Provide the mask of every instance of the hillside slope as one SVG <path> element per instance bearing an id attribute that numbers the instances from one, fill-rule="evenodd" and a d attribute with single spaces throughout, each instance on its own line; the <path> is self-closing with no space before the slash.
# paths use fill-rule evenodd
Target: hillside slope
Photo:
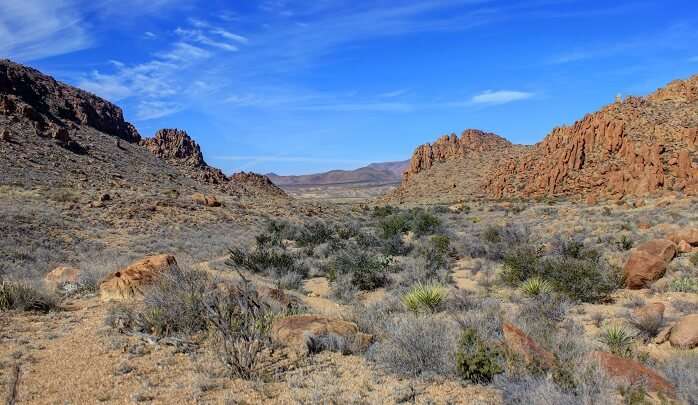
<path id="1" fill-rule="evenodd" d="M 501 162 L 520 155 L 527 150 L 527 146 L 515 145 L 495 134 L 472 129 L 463 132 L 460 137 L 454 134 L 442 136 L 434 143 L 421 145 L 415 150 L 399 187 L 384 197 L 384 201 L 393 203 L 398 202 L 418 202 L 422 203 L 449 202 L 458 200 L 484 197 L 486 180 Z"/>
<path id="2" fill-rule="evenodd" d="M 550 196 L 580 196 L 592 199 L 608 197 L 642 196 L 674 190 L 691 194 L 698 192 L 698 75 L 685 80 L 677 80 L 645 97 L 629 97 L 589 114 L 572 125 L 556 128 L 543 140 L 522 157 L 511 159 L 496 170 L 486 187 L 487 195 L 494 198 Z"/>
<path id="3" fill-rule="evenodd" d="M 228 176 L 206 164 L 196 143 L 182 131 L 164 130 L 151 139 L 143 139 L 132 125 L 124 120 L 122 110 L 110 102 L 83 91 L 61 83 L 35 70 L 3 59 L 0 63 L 0 212 L 4 213 L 0 226 L 0 271 L 18 267 L 33 272 L 45 272 L 50 265 L 79 261 L 81 255 L 112 251 L 146 252 L 168 250 L 169 243 L 188 234 L 216 234 L 222 224 L 250 223 L 263 215 L 301 215 L 307 207 L 298 206 L 264 176 L 245 173 Z M 212 208 L 197 204 L 193 197 L 197 193 L 216 198 L 222 207 Z M 208 238 L 207 249 L 220 249 Z"/>

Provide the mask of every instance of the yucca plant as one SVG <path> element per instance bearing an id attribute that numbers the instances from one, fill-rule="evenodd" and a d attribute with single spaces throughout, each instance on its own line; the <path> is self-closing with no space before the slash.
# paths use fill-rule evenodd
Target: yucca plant
<path id="1" fill-rule="evenodd" d="M 39 290 L 26 283 L 20 282 L 11 282 L 0 279 L 0 311 L 17 310 L 47 312 L 58 307 L 58 301 L 55 296 L 49 294 Z"/>
<path id="2" fill-rule="evenodd" d="M 439 284 L 425 284 L 419 283 L 403 296 L 402 300 L 405 306 L 411 311 L 415 313 L 430 312 L 435 312 L 446 298 L 447 294 L 446 288 Z"/>
<path id="3" fill-rule="evenodd" d="M 601 342 L 607 345 L 611 353 L 624 357 L 628 357 L 632 354 L 631 347 L 635 336 L 621 325 L 612 325 L 605 328 L 599 339 Z"/>
<path id="4" fill-rule="evenodd" d="M 521 289 L 523 293 L 529 296 L 534 297 L 544 294 L 551 294 L 554 289 L 552 284 L 546 280 L 542 279 L 538 277 L 534 277 L 526 280 L 521 284 Z"/>

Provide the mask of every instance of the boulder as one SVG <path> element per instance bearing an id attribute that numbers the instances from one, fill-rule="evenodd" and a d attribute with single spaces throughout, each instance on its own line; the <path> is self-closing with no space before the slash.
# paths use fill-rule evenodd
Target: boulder
<path id="1" fill-rule="evenodd" d="M 44 283 L 48 289 L 57 289 L 67 284 L 72 284 L 77 285 L 80 280 L 80 270 L 72 267 L 61 266 L 54 269 L 45 275 L 44 279 Z"/>
<path id="2" fill-rule="evenodd" d="M 373 339 L 371 335 L 360 332 L 358 327 L 355 323 L 330 318 L 319 315 L 294 315 L 282 318 L 274 321 L 271 328 L 271 333 L 272 339 L 275 343 L 285 346 L 298 353 L 305 354 L 313 350 L 313 340 L 317 340 L 329 337 L 336 337 L 344 340 L 357 351 L 364 350 L 369 346 Z"/>
<path id="3" fill-rule="evenodd" d="M 624 272 L 626 280 L 626 286 L 631 289 L 638 289 L 645 288 L 663 276 L 666 270 L 667 263 L 662 257 L 651 254 L 643 250 L 634 250 L 631 254 L 624 267 Z"/>
<path id="4" fill-rule="evenodd" d="M 675 256 L 677 251 L 677 247 L 674 242 L 670 240 L 662 239 L 655 239 L 643 243 L 635 248 L 635 250 L 644 251 L 653 255 L 661 257 L 665 262 L 669 263 Z"/>
<path id="5" fill-rule="evenodd" d="M 664 318 L 665 305 L 663 303 L 655 302 L 646 305 L 638 308 L 632 311 L 631 318 L 634 322 L 643 324 L 644 325 L 656 325 L 656 327 L 660 327 L 662 325 Z"/>
<path id="6" fill-rule="evenodd" d="M 677 248 L 680 253 L 690 253 L 693 251 L 693 247 L 685 240 L 680 240 L 682 241 L 678 242 Z"/>
<path id="7" fill-rule="evenodd" d="M 683 229 L 685 230 L 678 231 L 671 234 L 666 238 L 677 244 L 681 242 L 681 241 L 685 241 L 689 244 L 693 246 L 698 246 L 698 229 Z"/>
<path id="8" fill-rule="evenodd" d="M 257 286 L 256 289 L 260 299 L 276 312 L 281 312 L 290 310 L 301 307 L 303 306 L 301 299 L 291 295 L 282 289 L 263 286 Z"/>
<path id="9" fill-rule="evenodd" d="M 158 280 L 159 276 L 165 272 L 178 269 L 178 265 L 174 256 L 165 254 L 146 257 L 131 264 L 124 269 L 115 272 L 109 275 L 99 285 L 100 295 L 103 300 L 124 300 L 136 298 L 142 296 L 144 288 Z"/>
<path id="10" fill-rule="evenodd" d="M 221 206 L 221 203 L 213 196 L 203 195 L 205 194 L 199 193 L 195 193 L 192 195 L 192 199 L 196 204 L 203 205 L 204 205 L 208 207 L 217 207 Z"/>
<path id="11" fill-rule="evenodd" d="M 592 358 L 598 361 L 601 370 L 617 383 L 627 385 L 632 385 L 641 384 L 650 392 L 661 392 L 675 398 L 676 393 L 674 386 L 665 378 L 652 369 L 636 361 L 629 359 L 620 357 L 610 353 L 597 351 L 591 353 Z"/>
<path id="12" fill-rule="evenodd" d="M 672 346 L 684 349 L 690 349 L 698 347 L 698 314 L 691 314 L 693 315 L 688 315 L 678 320 L 676 324 L 672 327 L 669 338 L 669 340 Z"/>
<path id="13" fill-rule="evenodd" d="M 546 350 L 521 330 L 512 324 L 505 322 L 503 325 L 503 331 L 504 341 L 508 349 L 526 362 L 526 364 L 537 366 L 545 370 L 553 368 L 556 362 L 554 354 Z"/>

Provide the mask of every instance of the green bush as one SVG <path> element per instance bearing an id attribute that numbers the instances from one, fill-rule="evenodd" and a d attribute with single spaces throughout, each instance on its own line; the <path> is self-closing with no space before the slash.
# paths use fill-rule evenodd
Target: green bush
<path id="1" fill-rule="evenodd" d="M 253 273 L 267 273 L 273 271 L 277 274 L 283 275 L 289 273 L 295 273 L 307 276 L 308 270 L 300 261 L 298 256 L 285 251 L 279 248 L 273 248 L 257 247 L 256 249 L 248 250 L 244 250 L 240 248 L 231 248 L 229 258 L 224 263 L 230 267 L 241 267 Z"/>
<path id="2" fill-rule="evenodd" d="M 443 255 L 447 255 L 450 251 L 450 240 L 448 236 L 442 235 L 433 235 L 430 240 L 433 247 L 436 251 Z"/>
<path id="3" fill-rule="evenodd" d="M 537 275 L 540 261 L 542 257 L 542 249 L 529 245 L 524 245 L 515 247 L 504 254 L 503 262 L 504 266 L 501 276 L 504 282 L 512 286 L 518 285 L 529 278 Z"/>
<path id="4" fill-rule="evenodd" d="M 481 236 L 484 241 L 490 243 L 495 244 L 493 243 L 498 243 L 501 241 L 500 230 L 498 227 L 492 226 L 491 225 L 486 227 Z"/>
<path id="5" fill-rule="evenodd" d="M 12 282 L 0 279 L 0 311 L 17 310 L 46 312 L 58 308 L 58 300 L 55 296 L 26 283 L 18 282 Z"/>
<path id="6" fill-rule="evenodd" d="M 491 383 L 495 375 L 505 372 L 502 366 L 504 358 L 502 351 L 497 347 L 486 342 L 478 336 L 477 331 L 473 328 L 466 328 L 463 332 L 461 336 L 456 354 L 456 369 L 461 378 L 477 384 L 486 384 Z"/>
<path id="7" fill-rule="evenodd" d="M 365 251 L 353 249 L 341 252 L 334 260 L 331 271 L 329 275 L 330 280 L 333 281 L 340 275 L 351 275 L 351 281 L 353 286 L 360 290 L 367 291 L 382 287 L 388 282 L 387 271 L 391 262 L 389 258 L 382 257 L 373 255 Z"/>
<path id="8" fill-rule="evenodd" d="M 372 216 L 376 218 L 383 218 L 394 214 L 399 212 L 400 210 L 397 208 L 388 205 L 384 206 L 375 206 L 373 209 Z"/>
<path id="9" fill-rule="evenodd" d="M 436 233 L 441 225 L 441 220 L 437 217 L 425 211 L 421 210 L 415 213 L 412 221 L 411 228 L 416 236 L 430 235 Z"/>
<path id="10" fill-rule="evenodd" d="M 565 295 L 574 301 L 585 302 L 597 302 L 605 299 L 622 284 L 620 273 L 608 267 L 600 261 L 578 259 L 562 257 L 549 257 L 542 260 L 539 273 L 540 277 L 550 282 L 555 290 Z"/>
<path id="11" fill-rule="evenodd" d="M 418 283 L 407 293 L 402 298 L 403 304 L 411 311 L 415 313 L 432 312 L 437 311 L 444 301 L 447 295 L 447 291 L 441 284 L 426 284 Z"/>
<path id="12" fill-rule="evenodd" d="M 381 236 L 385 239 L 387 239 L 404 234 L 410 230 L 410 223 L 409 216 L 403 213 L 401 214 L 395 214 L 385 217 L 379 221 L 378 226 Z"/>

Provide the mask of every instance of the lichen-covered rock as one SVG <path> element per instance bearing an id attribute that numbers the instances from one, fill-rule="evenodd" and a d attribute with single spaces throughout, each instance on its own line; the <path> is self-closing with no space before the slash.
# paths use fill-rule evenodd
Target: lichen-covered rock
<path id="1" fill-rule="evenodd" d="M 673 233 L 668 235 L 667 239 L 671 240 L 673 242 L 678 244 L 682 241 L 684 241 L 690 245 L 694 246 L 698 246 L 698 229 L 685 229 Z"/>
<path id="2" fill-rule="evenodd" d="M 56 289 L 61 287 L 66 284 L 73 284 L 77 285 L 80 281 L 81 270 L 73 267 L 61 266 L 55 268 L 44 276 L 44 283 L 48 289 Z"/>
<path id="3" fill-rule="evenodd" d="M 556 360 L 554 354 L 544 349 L 524 332 L 512 324 L 505 322 L 502 326 L 504 341 L 508 349 L 517 355 L 529 365 L 535 366 L 545 370 L 553 368 L 556 364 Z"/>

